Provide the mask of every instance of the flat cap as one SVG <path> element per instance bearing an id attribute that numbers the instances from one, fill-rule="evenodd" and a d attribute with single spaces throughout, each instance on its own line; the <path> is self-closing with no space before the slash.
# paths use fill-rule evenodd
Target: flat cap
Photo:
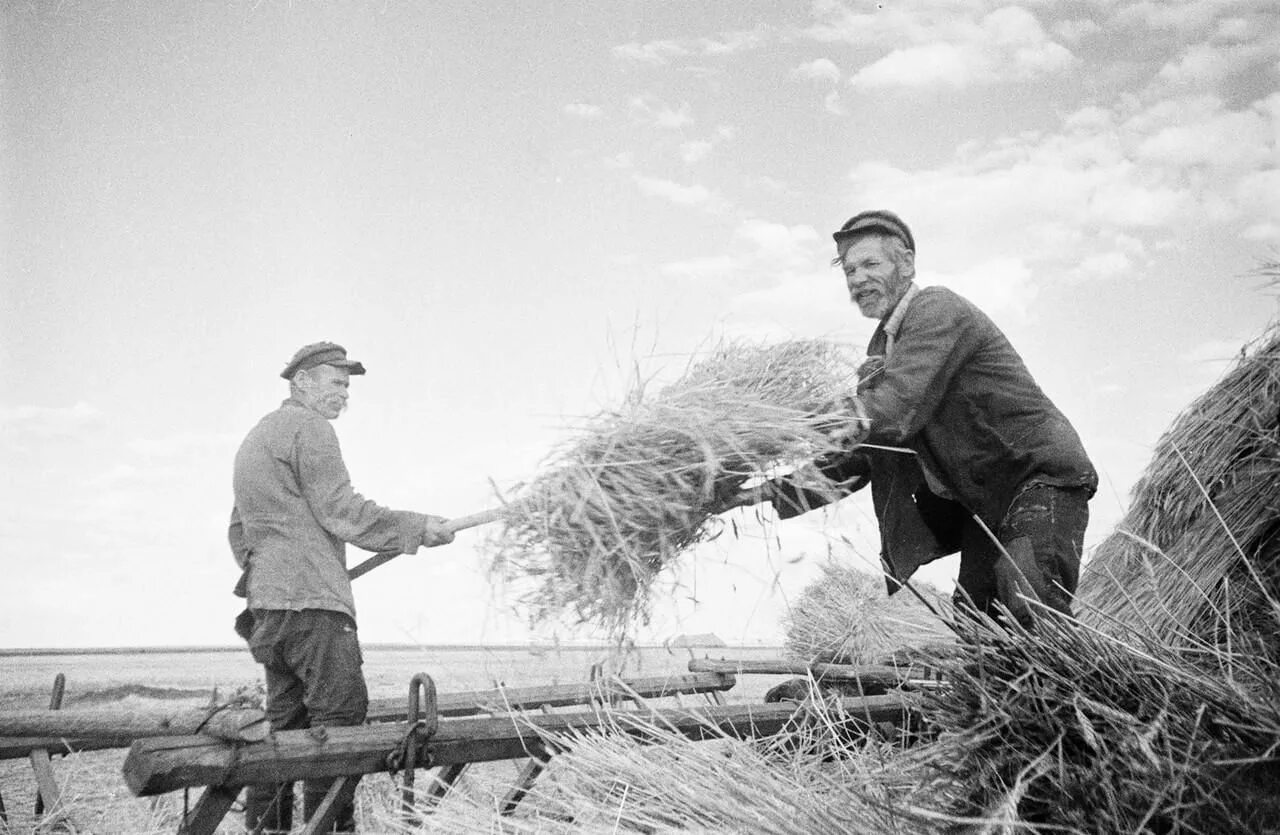
<path id="1" fill-rule="evenodd" d="M 856 236 L 872 232 L 883 232 L 900 239 L 911 252 L 915 252 L 914 238 L 908 226 L 894 213 L 884 210 L 867 210 L 859 213 L 850 218 L 837 232 L 833 233 L 833 239 L 839 244 Z"/>
<path id="2" fill-rule="evenodd" d="M 362 375 L 366 373 L 365 368 L 360 362 L 348 359 L 346 349 L 336 343 L 328 342 L 319 342 L 304 346 L 296 352 L 280 375 L 283 379 L 291 379 L 298 371 L 307 370 L 322 365 L 329 365 L 345 369 L 352 375 Z"/>

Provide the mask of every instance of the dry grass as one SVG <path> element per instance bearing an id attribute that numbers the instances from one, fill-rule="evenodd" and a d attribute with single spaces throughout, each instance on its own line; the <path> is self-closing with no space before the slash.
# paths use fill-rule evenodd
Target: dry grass
<path id="1" fill-rule="evenodd" d="M 672 384 L 651 393 L 643 382 L 637 383 L 621 408 L 596 415 L 578 435 L 550 455 L 544 473 L 520 489 L 502 526 L 493 537 L 496 570 L 511 584 L 534 623 L 565 615 L 622 635 L 633 622 L 648 620 L 650 588 L 659 572 L 687 549 L 719 531 L 714 519 L 717 495 L 738 488 L 769 469 L 829 451 L 832 444 L 823 430 L 833 419 L 834 404 L 854 387 L 856 359 L 845 347 L 817 340 L 767 345 L 724 343 Z"/>
<path id="2" fill-rule="evenodd" d="M 1280 774 L 1280 669 L 1261 656 L 1228 653 L 1208 646 L 1188 649 L 1135 636 L 1103 635 L 1061 615 L 1048 612 L 1031 635 L 1015 626 L 1008 633 L 990 623 L 957 622 L 968 657 L 937 660 L 950 686 L 935 693 L 924 710 L 939 740 L 910 754 L 919 769 L 923 796 L 946 801 L 930 811 L 992 831 L 1124 833 L 1255 833 L 1275 831 L 1280 822 L 1280 794 L 1275 790 Z"/>
<path id="3" fill-rule="evenodd" d="M 827 561 L 822 567 L 822 575 L 807 587 L 791 605 L 784 621 L 787 655 L 810 662 L 871 663 L 902 648 L 948 640 L 954 636 L 935 612 L 949 609 L 949 602 L 928 585 L 912 584 L 936 610 L 932 611 L 906 588 L 891 597 L 887 593 L 884 578 L 850 566 Z"/>

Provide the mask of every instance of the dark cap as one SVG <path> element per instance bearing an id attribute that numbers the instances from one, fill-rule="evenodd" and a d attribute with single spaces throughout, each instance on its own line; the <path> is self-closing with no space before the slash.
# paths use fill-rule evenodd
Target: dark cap
<path id="1" fill-rule="evenodd" d="M 884 210 L 870 210 L 855 214 L 832 236 L 838 245 L 857 236 L 868 233 L 881 232 L 899 238 L 911 252 L 915 252 L 914 238 L 908 226 L 894 213 Z"/>
<path id="2" fill-rule="evenodd" d="M 298 371 L 307 370 L 322 365 L 329 365 L 345 369 L 352 375 L 362 375 L 367 372 L 360 362 L 347 359 L 346 348 L 331 342 L 319 342 L 304 346 L 296 352 L 280 375 L 283 379 L 291 379 Z"/>

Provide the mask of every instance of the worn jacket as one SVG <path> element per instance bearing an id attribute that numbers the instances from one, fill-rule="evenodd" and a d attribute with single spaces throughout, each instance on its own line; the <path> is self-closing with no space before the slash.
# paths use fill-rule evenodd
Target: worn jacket
<path id="1" fill-rule="evenodd" d="M 327 419 L 291 398 L 259 422 L 245 437 L 234 460 L 234 502 L 229 531 L 230 545 L 238 565 L 247 571 L 247 602 L 250 609 L 323 609 L 339 611 L 355 617 L 354 601 L 346 569 L 345 542 L 370 551 L 410 553 L 419 548 L 427 521 L 426 515 L 386 508 L 354 492 L 333 427 Z"/>
<path id="2" fill-rule="evenodd" d="M 851 492 L 870 480 L 882 541 L 882 557 L 890 576 L 905 580 L 921 565 L 958 549 L 960 527 L 973 513 L 995 531 L 1019 489 L 1032 482 L 1095 492 L 1098 478 L 1075 430 L 1036 383 L 1012 345 L 992 321 L 973 304 L 946 288 L 931 287 L 910 293 L 875 331 L 867 349 L 868 356 L 884 356 L 883 370 L 859 388 L 857 408 L 871 422 L 867 444 L 908 448 L 916 455 L 865 448 L 818 462 L 825 475 Z M 782 484 L 777 505 L 783 518 L 825 503 L 823 495 Z"/>

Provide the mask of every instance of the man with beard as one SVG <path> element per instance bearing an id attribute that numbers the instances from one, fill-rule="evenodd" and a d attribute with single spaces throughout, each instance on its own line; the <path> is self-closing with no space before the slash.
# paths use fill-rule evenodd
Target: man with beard
<path id="1" fill-rule="evenodd" d="M 864 316 L 880 321 L 870 340 L 857 392 L 843 406 L 846 420 L 835 432 L 850 450 L 816 462 L 798 477 L 777 480 L 762 492 L 785 520 L 870 484 L 882 541 L 882 559 L 891 594 L 923 564 L 959 550 L 961 557 L 955 596 L 958 604 L 993 614 L 996 602 L 1004 603 L 1025 626 L 1033 622 L 1025 596 L 1068 614 L 1077 583 L 1089 501 L 1097 487 L 1097 475 L 1073 427 L 1035 382 L 1016 351 L 992 321 L 971 302 L 943 287 L 920 288 L 914 283 L 916 245 L 909 227 L 893 212 L 872 209 L 853 216 L 833 236 L 851 300 Z"/>
<path id="2" fill-rule="evenodd" d="M 243 574 L 237 593 L 247 597 L 247 610 L 237 621 L 237 630 L 248 642 L 254 659 L 263 665 L 266 684 L 266 713 L 273 731 L 363 724 L 369 699 L 356 629 L 354 600 L 346 568 L 345 542 L 373 552 L 409 553 L 450 542 L 454 538 L 441 517 L 385 508 L 354 492 L 332 425 L 348 403 L 349 376 L 365 374 L 363 364 L 348 359 L 344 347 L 323 341 L 301 348 L 280 375 L 289 381 L 290 397 L 249 431 L 236 456 L 234 468 L 234 504 L 229 532 L 230 545 Z M 245 814 L 249 832 L 288 832 L 292 823 L 292 784 L 249 786 Z M 334 831 L 354 831 L 353 780 L 338 800 Z M 311 819 L 333 780 L 307 780 L 304 793 L 305 816 Z"/>

